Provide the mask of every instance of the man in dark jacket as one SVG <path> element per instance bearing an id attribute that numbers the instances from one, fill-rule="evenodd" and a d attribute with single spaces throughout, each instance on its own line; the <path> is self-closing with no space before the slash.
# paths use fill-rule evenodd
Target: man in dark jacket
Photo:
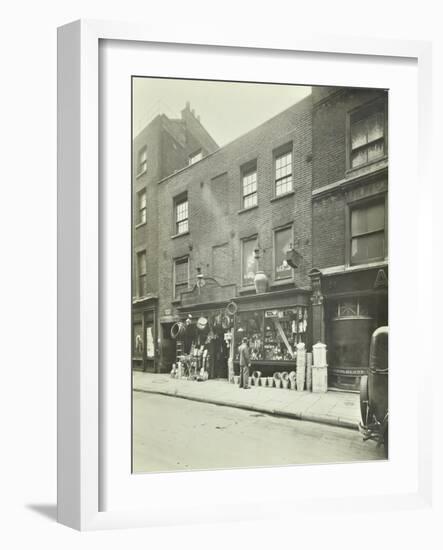
<path id="1" fill-rule="evenodd" d="M 242 343 L 239 348 L 239 355 L 240 371 L 239 384 L 240 388 L 249 389 L 249 370 L 250 362 L 248 342 L 247 338 L 243 338 Z"/>

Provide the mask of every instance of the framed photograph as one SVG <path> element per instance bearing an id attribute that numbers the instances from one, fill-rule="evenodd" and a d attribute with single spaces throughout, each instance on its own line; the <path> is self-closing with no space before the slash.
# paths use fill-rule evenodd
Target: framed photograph
<path id="1" fill-rule="evenodd" d="M 58 29 L 59 328 L 58 387 L 58 521 L 81 530 L 281 517 L 331 509 L 343 514 L 357 505 L 363 511 L 430 507 L 432 481 L 430 463 L 430 404 L 424 393 L 431 376 L 430 348 L 423 348 L 428 307 L 418 289 L 432 265 L 432 253 L 419 244 L 427 226 L 429 116 L 430 48 L 428 43 L 297 36 L 293 39 L 224 40 L 182 36 L 158 36 L 137 25 L 81 20 Z"/>

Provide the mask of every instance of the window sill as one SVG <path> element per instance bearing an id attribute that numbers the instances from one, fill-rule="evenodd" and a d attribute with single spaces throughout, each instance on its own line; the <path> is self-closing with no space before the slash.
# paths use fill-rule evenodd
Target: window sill
<path id="1" fill-rule="evenodd" d="M 377 261 L 372 261 L 364 264 L 346 265 L 340 265 L 323 268 L 321 270 L 323 276 L 328 276 L 357 271 L 360 271 L 370 269 L 388 267 L 388 258 L 386 257 L 385 259 Z"/>
<path id="2" fill-rule="evenodd" d="M 171 236 L 171 239 L 175 239 L 186 235 L 188 235 L 191 233 L 188 231 L 185 232 L 177 234 Z"/>
<path id="3" fill-rule="evenodd" d="M 376 267 L 381 264 L 383 263 L 387 263 L 389 259 L 381 257 L 379 258 L 371 258 L 360 262 L 356 262 L 348 264 L 345 267 L 346 271 L 358 270 L 359 269 L 370 267 Z"/>
<path id="4" fill-rule="evenodd" d="M 143 222 L 141 222 L 135 225 L 135 229 L 137 229 L 147 224 L 147 222 L 145 221 Z"/>
<path id="5" fill-rule="evenodd" d="M 254 210 L 258 208 L 258 204 L 255 205 L 247 208 L 244 208 L 238 211 L 237 214 L 240 214 Z"/>
<path id="6" fill-rule="evenodd" d="M 355 167 L 348 167 L 345 172 L 346 177 L 347 176 L 353 176 L 354 174 L 358 174 L 361 170 L 364 174 L 367 169 L 375 166 L 379 164 L 383 164 L 387 162 L 388 161 L 388 157 L 389 156 L 385 155 L 381 157 L 372 161 Z"/>
<path id="7" fill-rule="evenodd" d="M 239 294 L 248 294 L 255 293 L 255 289 L 256 290 L 254 285 L 250 285 L 248 286 L 244 286 L 239 289 Z"/>
<path id="8" fill-rule="evenodd" d="M 276 196 L 271 199 L 270 200 L 271 203 L 279 200 L 285 198 L 292 196 L 296 193 L 295 192 L 293 189 L 292 191 Z"/>
<path id="9" fill-rule="evenodd" d="M 270 285 L 271 288 L 276 287 L 278 287 L 290 285 L 294 285 L 294 279 L 293 277 L 289 277 L 289 278 L 282 279 L 273 281 Z"/>

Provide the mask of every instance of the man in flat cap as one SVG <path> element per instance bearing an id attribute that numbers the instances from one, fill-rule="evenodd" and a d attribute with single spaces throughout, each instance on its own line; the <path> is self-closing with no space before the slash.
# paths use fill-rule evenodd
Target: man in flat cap
<path id="1" fill-rule="evenodd" d="M 240 368 L 239 387 L 245 389 L 249 389 L 249 374 L 250 360 L 249 351 L 248 340 L 245 336 L 242 340 L 242 343 L 239 347 L 239 358 Z"/>

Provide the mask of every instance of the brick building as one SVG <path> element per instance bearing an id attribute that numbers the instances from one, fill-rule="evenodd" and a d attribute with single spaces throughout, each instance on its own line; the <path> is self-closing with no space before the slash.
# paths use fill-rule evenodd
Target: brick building
<path id="1" fill-rule="evenodd" d="M 189 338 L 206 347 L 210 357 L 209 376 L 227 377 L 228 333 L 232 331 L 236 339 L 247 334 L 252 344 L 253 367 L 265 374 L 294 368 L 291 352 L 297 343 L 304 342 L 309 349 L 317 340 L 329 344 L 330 384 L 354 389 L 367 359 L 368 332 L 387 321 L 387 280 L 385 202 L 387 191 L 387 167 L 386 98 L 383 92 L 315 87 L 311 95 L 220 149 L 187 106 L 179 122 L 160 115 L 134 141 L 134 301 L 133 332 L 134 366 L 167 372 L 175 359 L 176 343 L 170 332 L 175 323 L 189 318 Z M 236 310 L 234 321 L 226 316 L 227 306 Z M 372 221 L 383 217 L 383 226 L 372 227 Z"/>
<path id="2" fill-rule="evenodd" d="M 159 224 L 158 193 L 158 182 L 168 175 L 217 150 L 218 146 L 205 129 L 187 103 L 179 119 L 170 119 L 162 114 L 154 118 L 133 140 L 133 179 L 132 183 L 133 225 L 132 237 L 133 245 L 132 291 L 133 297 L 133 363 L 135 367 L 151 370 L 155 370 L 158 357 L 158 321 L 157 317 L 159 292 L 159 242 L 157 228 Z"/>
<path id="3" fill-rule="evenodd" d="M 313 187 L 312 191 L 313 233 L 313 270 L 311 274 L 314 292 L 313 301 L 313 338 L 328 343 L 329 384 L 337 387 L 354 389 L 358 387 L 360 376 L 367 370 L 370 335 L 375 328 L 388 324 L 388 248 L 387 244 L 388 184 L 388 139 L 387 92 L 381 90 L 313 87 Z"/>

